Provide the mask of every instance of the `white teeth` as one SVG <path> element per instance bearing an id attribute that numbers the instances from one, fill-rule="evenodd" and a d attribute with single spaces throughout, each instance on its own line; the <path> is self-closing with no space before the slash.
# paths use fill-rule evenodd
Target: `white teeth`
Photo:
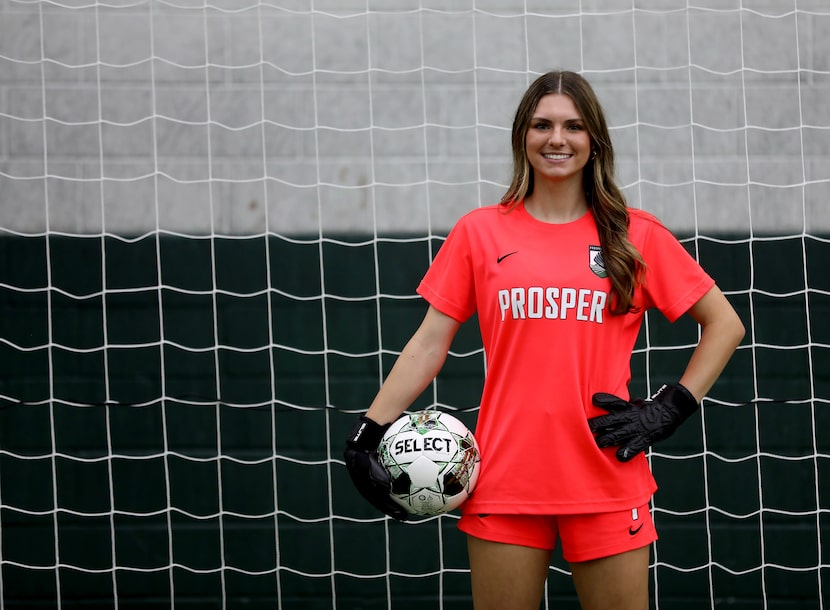
<path id="1" fill-rule="evenodd" d="M 558 154 L 544 154 L 543 156 L 546 158 L 554 160 L 561 160 L 569 158 L 572 155 L 566 154 L 556 153 Z"/>

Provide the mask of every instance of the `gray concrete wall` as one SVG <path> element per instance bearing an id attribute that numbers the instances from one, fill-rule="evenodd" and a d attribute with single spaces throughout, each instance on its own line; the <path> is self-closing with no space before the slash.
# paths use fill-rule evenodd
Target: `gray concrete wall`
<path id="1" fill-rule="evenodd" d="M 257 1 L 252 0 L 113 2 L 101 7 L 87 2 L 5 2 L 0 3 L 0 228 L 11 232 L 138 235 L 157 229 L 186 234 L 335 233 L 343 231 L 442 233 L 467 209 L 498 199 L 509 178 L 509 125 L 519 97 L 535 75 L 555 67 L 584 71 L 605 104 L 619 156 L 619 179 L 634 206 L 652 210 L 676 231 L 800 234 L 830 231 L 826 197 L 830 192 L 830 5 L 824 0 L 388 0 Z"/>

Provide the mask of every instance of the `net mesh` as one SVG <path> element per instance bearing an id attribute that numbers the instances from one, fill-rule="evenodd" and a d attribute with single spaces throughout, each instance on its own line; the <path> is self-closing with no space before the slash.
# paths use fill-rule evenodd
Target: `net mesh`
<path id="1" fill-rule="evenodd" d="M 824 0 L 542 0 L 87 1 L 8 0 L 0 8 L 0 607 L 262 607 L 345 608 L 468 607 L 469 588 L 464 545 L 452 515 L 404 525 L 382 520 L 353 491 L 341 459 L 342 439 L 371 398 L 425 309 L 413 290 L 455 219 L 475 206 L 497 201 L 510 178 L 509 128 L 520 95 L 538 74 L 557 67 L 581 71 L 592 82 L 605 108 L 618 156 L 618 179 L 632 205 L 658 214 L 716 279 L 747 323 L 748 336 L 697 417 L 650 456 L 660 488 L 653 505 L 661 540 L 652 557 L 655 607 L 824 607 L 827 594 L 828 416 L 830 348 L 828 259 L 830 12 Z M 641 395 L 678 376 L 697 340 L 696 326 L 649 315 L 632 359 L 632 393 Z M 474 323 L 463 326 L 440 377 L 412 408 L 438 405 L 474 425 L 485 362 Z M 556 557 L 545 593 L 546 608 L 573 600 L 567 565 Z"/>

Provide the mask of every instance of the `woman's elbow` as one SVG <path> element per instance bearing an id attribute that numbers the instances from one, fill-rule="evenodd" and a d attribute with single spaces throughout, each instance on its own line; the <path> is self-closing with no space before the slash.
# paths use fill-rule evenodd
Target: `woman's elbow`
<path id="1" fill-rule="evenodd" d="M 745 337 L 746 333 L 746 329 L 740 317 L 734 310 L 732 310 L 728 320 L 726 320 L 724 331 L 731 340 L 737 349 L 737 347 Z"/>

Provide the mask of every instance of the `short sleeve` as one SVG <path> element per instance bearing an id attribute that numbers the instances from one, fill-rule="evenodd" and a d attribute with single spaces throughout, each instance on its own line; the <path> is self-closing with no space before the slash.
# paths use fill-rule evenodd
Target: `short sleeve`
<path id="1" fill-rule="evenodd" d="M 646 221 L 643 243 L 638 246 L 646 264 L 644 289 L 649 306 L 659 309 L 669 321 L 673 322 L 685 313 L 715 285 L 714 281 L 668 229 L 653 217 Z"/>
<path id="2" fill-rule="evenodd" d="M 443 313 L 463 323 L 472 316 L 476 309 L 475 281 L 470 239 L 468 228 L 465 222 L 466 216 L 462 218 L 451 231 L 437 253 L 431 265 L 418 287 L 417 292 L 431 305 Z"/>

